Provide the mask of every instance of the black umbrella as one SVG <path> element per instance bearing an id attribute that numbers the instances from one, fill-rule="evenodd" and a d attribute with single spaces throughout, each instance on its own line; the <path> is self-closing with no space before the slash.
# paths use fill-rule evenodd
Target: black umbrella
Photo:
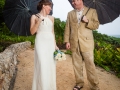
<path id="1" fill-rule="evenodd" d="M 98 17 L 100 24 L 105 24 L 111 22 L 117 18 L 118 16 L 119 18 L 120 12 L 120 0 L 82 0 L 84 1 L 84 5 L 90 8 L 92 8 L 96 9 L 98 16 Z M 72 0 L 68 0 L 71 4 L 72 6 Z M 88 12 L 89 14 L 89 11 Z"/>
<path id="2" fill-rule="evenodd" d="M 27 36 L 31 35 L 30 32 L 30 19 L 31 15 L 38 13 L 37 9 L 37 5 L 40 0 L 6 0 L 3 12 L 3 16 L 4 16 L 5 23 L 10 30 L 14 33 L 21 36 Z M 52 10 L 51 13 L 52 15 Z M 49 0 L 51 1 L 53 0 Z"/>

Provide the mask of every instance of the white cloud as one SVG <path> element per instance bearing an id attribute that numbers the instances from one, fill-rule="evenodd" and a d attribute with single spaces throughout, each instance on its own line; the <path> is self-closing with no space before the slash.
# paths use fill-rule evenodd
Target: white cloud
<path id="1" fill-rule="evenodd" d="M 69 3 L 68 0 L 52 0 L 54 5 L 53 8 L 53 16 L 57 18 L 59 18 L 63 21 L 65 21 L 67 17 L 67 13 L 73 9 Z"/>
<path id="2" fill-rule="evenodd" d="M 120 35 L 120 17 L 119 17 L 112 22 L 107 24 L 101 25 L 100 26 L 98 30 L 100 33 L 110 35 Z"/>

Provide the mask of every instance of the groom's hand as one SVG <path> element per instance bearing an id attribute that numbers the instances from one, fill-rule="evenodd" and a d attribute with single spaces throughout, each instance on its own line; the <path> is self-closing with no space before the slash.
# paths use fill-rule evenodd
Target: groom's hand
<path id="1" fill-rule="evenodd" d="M 83 22 L 88 23 L 89 21 L 86 16 L 83 16 L 82 19 Z"/>
<path id="2" fill-rule="evenodd" d="M 66 43 L 66 49 L 70 49 L 70 43 Z"/>

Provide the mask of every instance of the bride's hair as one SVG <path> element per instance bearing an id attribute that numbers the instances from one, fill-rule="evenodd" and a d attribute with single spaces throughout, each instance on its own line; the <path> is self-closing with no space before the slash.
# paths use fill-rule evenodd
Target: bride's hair
<path id="1" fill-rule="evenodd" d="M 50 1 L 52 0 L 42 0 L 38 3 L 37 8 L 37 10 L 40 11 L 42 10 L 42 6 L 44 5 L 48 5 L 52 6 L 54 4 Z"/>

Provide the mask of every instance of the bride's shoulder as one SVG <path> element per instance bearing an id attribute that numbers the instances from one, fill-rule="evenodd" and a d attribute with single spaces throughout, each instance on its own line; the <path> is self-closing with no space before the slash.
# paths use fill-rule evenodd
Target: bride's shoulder
<path id="1" fill-rule="evenodd" d="M 47 16 L 54 22 L 54 17 L 50 15 Z"/>
<path id="2" fill-rule="evenodd" d="M 32 15 L 31 18 L 35 18 L 35 15 Z"/>
<path id="3" fill-rule="evenodd" d="M 35 14 L 30 17 L 33 19 L 40 18 Z"/>

